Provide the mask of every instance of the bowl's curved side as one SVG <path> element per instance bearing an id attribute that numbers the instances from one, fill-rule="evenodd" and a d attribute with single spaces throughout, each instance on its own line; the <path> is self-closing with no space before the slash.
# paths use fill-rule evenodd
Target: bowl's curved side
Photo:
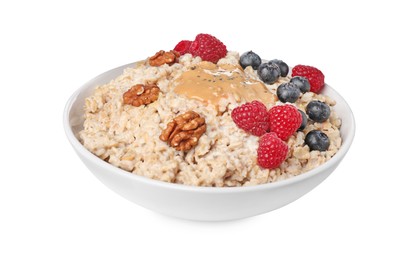
<path id="1" fill-rule="evenodd" d="M 288 185 L 262 189 L 247 189 L 243 192 L 236 191 L 230 192 L 230 188 L 225 188 L 228 192 L 215 192 L 210 189 L 202 189 L 198 190 L 190 189 L 177 189 L 173 186 L 169 187 L 162 185 L 154 185 L 154 182 L 142 181 L 131 177 L 129 173 L 125 176 L 121 174 L 115 174 L 108 169 L 80 155 L 81 159 L 91 172 L 106 186 L 118 194 L 130 201 L 156 212 L 175 217 L 185 219 L 201 221 L 223 221 L 239 219 L 254 216 L 274 210 L 284 206 L 296 200 L 306 194 L 323 181 L 333 172 L 337 165 L 334 165 L 319 174 L 314 175 L 301 182 L 294 182 Z"/>
<path id="2" fill-rule="evenodd" d="M 126 67 L 136 65 L 132 63 L 114 69 L 102 74 L 85 84 L 72 95 L 65 106 L 63 122 L 65 131 L 69 141 L 81 159 L 91 172 L 103 183 L 112 190 L 129 200 L 151 210 L 175 217 L 194 220 L 215 221 L 239 219 L 264 213 L 281 207 L 294 201 L 313 189 L 330 175 L 344 157 L 354 139 L 355 125 L 353 114 L 348 104 L 337 92 L 328 86 L 324 88 L 324 93 L 336 100 L 337 104 L 335 108 L 343 122 L 341 129 L 343 143 L 339 151 L 331 160 L 311 171 L 283 181 L 249 187 L 227 188 L 196 187 L 167 183 L 150 179 L 126 172 L 103 161 L 91 153 L 78 141 L 77 134 L 82 128 L 83 120 L 83 110 L 85 98 L 90 95 L 94 88 L 98 85 L 104 84 L 121 74 Z"/>

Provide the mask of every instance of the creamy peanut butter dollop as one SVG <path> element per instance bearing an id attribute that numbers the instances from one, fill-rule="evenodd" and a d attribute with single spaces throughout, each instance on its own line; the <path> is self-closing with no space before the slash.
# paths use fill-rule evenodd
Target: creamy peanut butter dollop
<path id="1" fill-rule="evenodd" d="M 249 77 L 240 66 L 230 65 L 221 65 L 219 66 L 210 62 L 203 61 L 193 67 L 189 70 L 183 73 L 180 77 L 175 80 L 175 85 L 174 92 L 184 96 L 217 106 L 219 102 L 222 98 L 227 98 L 231 95 L 238 101 L 244 100 L 248 102 L 255 100 L 258 100 L 266 104 L 275 102 L 275 98 L 273 94 L 269 92 L 266 86 L 262 83 Z"/>

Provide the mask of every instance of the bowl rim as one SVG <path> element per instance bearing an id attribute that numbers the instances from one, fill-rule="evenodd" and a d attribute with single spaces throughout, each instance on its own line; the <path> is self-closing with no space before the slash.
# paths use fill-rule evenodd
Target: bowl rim
<path id="1" fill-rule="evenodd" d="M 229 193 L 250 192 L 278 188 L 296 183 L 312 177 L 323 171 L 325 171 L 341 161 L 349 149 L 354 139 L 356 128 L 354 115 L 349 105 L 343 97 L 335 90 L 327 84 L 325 84 L 324 89 L 329 88 L 345 105 L 345 107 L 350 116 L 350 125 L 348 130 L 349 134 L 347 139 L 342 139 L 342 143 L 340 148 L 334 156 L 330 160 L 311 170 L 296 176 L 287 179 L 274 182 L 249 186 L 235 187 L 214 187 L 194 186 L 167 182 L 153 179 L 124 170 L 104 161 L 85 148 L 74 134 L 71 127 L 69 117 L 72 106 L 82 91 L 94 86 L 93 81 L 105 74 L 106 74 L 113 70 L 121 69 L 136 63 L 134 62 L 107 71 L 95 77 L 83 85 L 74 92 L 67 101 L 63 113 L 63 125 L 67 138 L 74 149 L 79 155 L 107 170 L 108 174 L 116 174 L 121 177 L 126 178 L 131 181 L 137 181 L 147 185 L 157 186 L 161 188 L 179 190 L 188 192 L 217 193 Z"/>

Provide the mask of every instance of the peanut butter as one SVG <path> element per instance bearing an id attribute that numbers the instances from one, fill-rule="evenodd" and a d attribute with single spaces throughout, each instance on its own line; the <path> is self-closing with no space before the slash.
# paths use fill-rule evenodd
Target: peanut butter
<path id="1" fill-rule="evenodd" d="M 268 91 L 267 87 L 263 83 L 249 77 L 240 66 L 228 65 L 219 66 L 210 62 L 203 61 L 182 74 L 175 82 L 174 92 L 178 94 L 217 106 L 219 102 L 222 98 L 227 98 L 231 95 L 238 101 L 244 100 L 248 102 L 254 100 L 258 100 L 266 104 L 275 102 L 274 95 Z"/>

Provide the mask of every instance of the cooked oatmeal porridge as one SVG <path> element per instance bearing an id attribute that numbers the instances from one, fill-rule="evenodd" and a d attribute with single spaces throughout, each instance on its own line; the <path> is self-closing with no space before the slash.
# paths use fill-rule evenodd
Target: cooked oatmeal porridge
<path id="1" fill-rule="evenodd" d="M 197 186 L 227 187 L 256 185 L 286 179 L 306 172 L 328 161 L 340 148 L 342 140 L 340 134 L 341 120 L 333 109 L 336 102 L 327 96 L 308 91 L 300 94 L 292 105 L 305 112 L 308 104 L 314 100 L 322 101 L 330 107 L 330 117 L 323 122 L 315 122 L 309 119 L 304 129 L 294 132 L 285 142 L 288 147 L 286 158 L 277 168 L 269 169 L 260 166 L 257 159 L 260 138 L 240 128 L 232 118 L 232 111 L 243 104 L 256 100 L 264 104 L 268 110 L 276 105 L 285 105 L 278 99 L 277 90 L 279 85 L 290 81 L 291 76 L 279 77 L 277 81 L 271 84 L 263 83 L 256 70 L 249 66 L 244 69 L 239 64 L 239 54 L 235 52 L 228 52 L 216 64 L 188 54 L 181 55 L 176 53 L 170 57 L 172 62 L 159 63 L 158 57 L 141 62 L 135 66 L 126 68 L 123 74 L 105 85 L 97 86 L 92 95 L 86 99 L 84 128 L 79 134 L 80 140 L 87 149 L 100 158 L 115 166 L 135 174 L 162 181 Z M 305 142 L 306 134 L 313 130 L 319 130 L 326 134 L 329 140 L 329 147 L 324 151 L 311 149 Z M 152 62 L 158 63 L 155 67 Z"/>

